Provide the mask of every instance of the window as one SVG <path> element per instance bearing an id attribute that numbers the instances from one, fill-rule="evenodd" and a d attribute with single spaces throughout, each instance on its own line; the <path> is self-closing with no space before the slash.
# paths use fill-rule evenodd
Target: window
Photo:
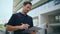
<path id="1" fill-rule="evenodd" d="M 54 0 L 55 5 L 60 4 L 60 0 Z"/>
<path id="2" fill-rule="evenodd" d="M 60 15 L 49 15 L 49 22 L 52 23 L 60 23 Z"/>
<path id="3" fill-rule="evenodd" d="M 59 16 L 55 16 L 55 22 L 59 23 Z"/>
<path id="4" fill-rule="evenodd" d="M 60 21 L 60 15 L 59 17 L 59 23 Z"/>

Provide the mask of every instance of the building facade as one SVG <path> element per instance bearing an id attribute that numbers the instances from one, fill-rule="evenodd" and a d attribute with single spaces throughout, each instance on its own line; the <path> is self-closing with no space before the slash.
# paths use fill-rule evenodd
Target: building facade
<path id="1" fill-rule="evenodd" d="M 60 33 L 60 27 L 59 29 L 60 25 L 60 0 L 28 0 L 26 1 L 31 1 L 32 4 L 33 2 L 32 10 L 27 14 L 33 17 L 33 20 L 34 26 L 41 27 L 43 29 L 39 31 L 40 33 L 41 34 L 45 34 L 45 28 L 47 30 L 47 34 L 60 34 L 59 31 Z M 14 5 L 13 10 L 14 8 L 13 13 L 19 12 L 21 8 L 20 6 L 22 2 L 23 4 L 23 2 L 27 0 L 22 0 L 24 1 L 21 0 L 21 2 Z M 14 2 L 16 2 L 15 0 Z M 18 1 L 17 0 L 17 2 L 18 2 Z M 19 9 L 19 7 L 20 7 L 20 8 Z M 16 10 L 15 11 L 15 9 L 16 9 Z"/>

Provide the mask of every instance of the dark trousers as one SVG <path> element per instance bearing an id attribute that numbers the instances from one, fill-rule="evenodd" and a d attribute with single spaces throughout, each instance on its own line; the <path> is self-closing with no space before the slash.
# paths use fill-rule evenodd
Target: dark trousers
<path id="1" fill-rule="evenodd" d="M 45 29 L 45 34 L 47 34 L 47 29 Z"/>

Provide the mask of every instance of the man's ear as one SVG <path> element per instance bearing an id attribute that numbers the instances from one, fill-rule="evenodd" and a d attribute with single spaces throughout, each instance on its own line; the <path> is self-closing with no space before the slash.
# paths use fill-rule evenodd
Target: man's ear
<path id="1" fill-rule="evenodd" d="M 24 5 L 20 6 L 23 7 L 23 6 Z"/>
<path id="2" fill-rule="evenodd" d="M 24 5 L 21 5 L 21 7 L 24 7 Z"/>

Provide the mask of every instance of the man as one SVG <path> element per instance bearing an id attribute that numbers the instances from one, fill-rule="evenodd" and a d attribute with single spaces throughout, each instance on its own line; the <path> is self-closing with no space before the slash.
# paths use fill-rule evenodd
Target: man
<path id="1" fill-rule="evenodd" d="M 7 31 L 14 31 L 14 34 L 30 34 L 28 33 L 24 33 L 21 31 L 25 31 L 23 30 L 33 27 L 33 24 L 32 17 L 28 16 L 27 14 L 31 8 L 32 7 L 32 3 L 28 1 L 25 1 L 23 4 L 22 9 L 23 7 L 22 12 L 17 13 L 12 15 L 12 16 L 6 26 Z"/>

